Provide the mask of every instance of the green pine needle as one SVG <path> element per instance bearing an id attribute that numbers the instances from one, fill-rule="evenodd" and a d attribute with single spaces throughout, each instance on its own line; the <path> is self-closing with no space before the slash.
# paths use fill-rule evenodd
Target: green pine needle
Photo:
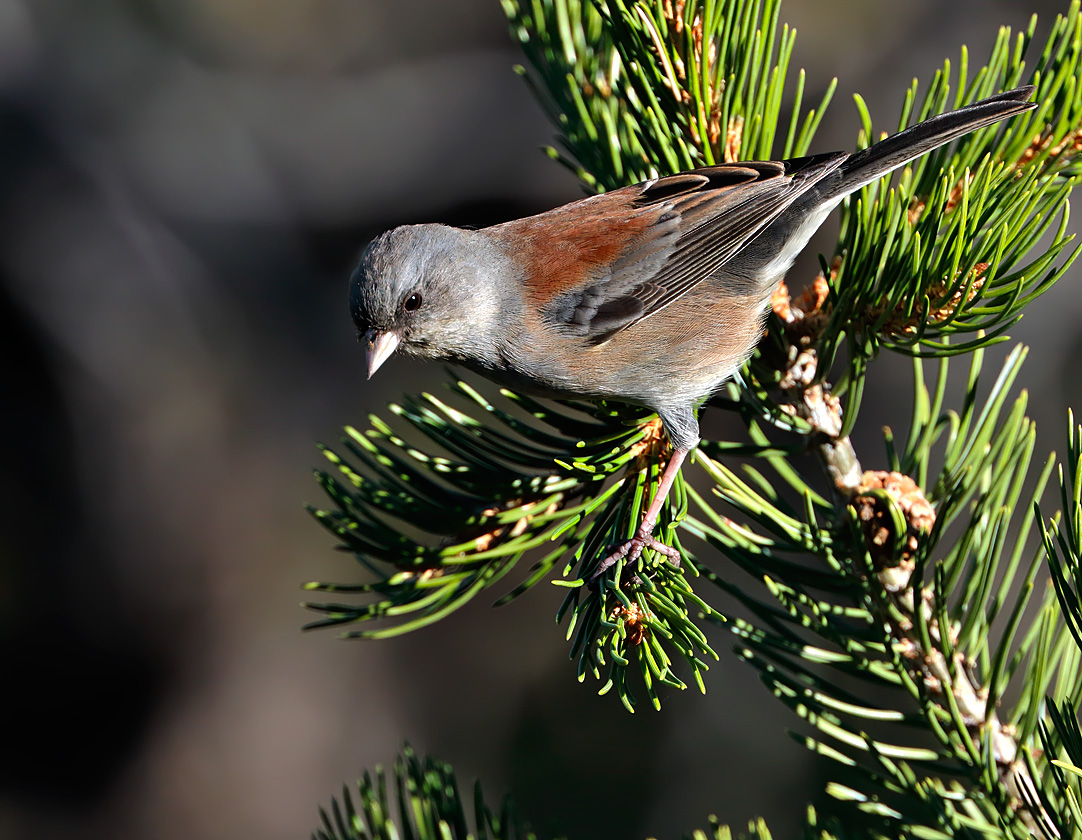
<path id="1" fill-rule="evenodd" d="M 472 821 L 467 815 L 467 804 L 461 795 L 451 765 L 426 757 L 419 757 L 407 744 L 396 759 L 390 780 L 382 768 L 377 768 L 373 776 L 366 772 L 358 782 L 355 794 L 344 786 L 340 798 L 332 801 L 329 809 L 320 809 L 321 825 L 312 835 L 312 840 L 389 840 L 395 838 L 420 840 L 536 840 L 536 835 L 518 819 L 510 800 L 505 800 L 498 812 L 487 807 L 478 784 L 475 790 Z"/>

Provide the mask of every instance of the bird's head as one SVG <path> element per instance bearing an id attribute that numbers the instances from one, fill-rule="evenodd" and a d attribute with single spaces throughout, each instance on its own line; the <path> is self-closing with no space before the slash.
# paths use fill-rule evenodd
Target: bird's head
<path id="1" fill-rule="evenodd" d="M 498 288 L 493 279 L 500 267 L 485 259 L 490 250 L 476 232 L 434 224 L 402 226 L 380 235 L 367 246 L 350 280 L 349 303 L 351 316 L 367 349 L 369 378 L 398 349 L 425 358 L 473 361 L 487 357 L 493 345 L 492 330 L 499 307 Z"/>

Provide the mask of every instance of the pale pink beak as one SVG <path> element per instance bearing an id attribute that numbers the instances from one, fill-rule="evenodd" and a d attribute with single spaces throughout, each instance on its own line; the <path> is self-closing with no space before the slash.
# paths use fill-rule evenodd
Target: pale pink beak
<path id="1" fill-rule="evenodd" d="M 384 332 L 373 329 L 369 329 L 364 336 L 367 348 L 367 375 L 369 379 L 394 352 L 402 339 L 398 333 L 389 331 Z"/>

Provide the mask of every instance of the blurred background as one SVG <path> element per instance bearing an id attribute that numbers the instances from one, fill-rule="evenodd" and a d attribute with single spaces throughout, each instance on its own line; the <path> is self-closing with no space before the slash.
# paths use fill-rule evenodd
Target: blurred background
<path id="1" fill-rule="evenodd" d="M 314 446 L 406 390 L 439 387 L 441 371 L 397 359 L 370 384 L 345 306 L 347 277 L 362 245 L 383 228 L 418 220 L 483 225 L 546 209 L 581 195 L 574 178 L 537 151 L 554 134 L 511 66 L 519 60 L 496 0 L 0 0 L 0 367 L 6 392 L 0 404 L 0 656 L 5 676 L 0 694 L 0 838 L 297 838 L 317 825 L 317 808 L 365 769 L 390 761 L 403 739 L 454 764 L 464 790 L 479 776 L 492 800 L 511 791 L 535 828 L 576 838 L 678 836 L 714 814 L 738 824 L 763 813 L 781 838 L 791 833 L 830 770 L 781 733 L 793 720 L 730 655 L 725 635 L 713 634 L 723 659 L 708 674 L 709 695 L 669 695 L 662 712 L 628 715 L 595 684 L 578 685 L 554 611 L 561 595 L 542 585 L 507 609 L 488 608 L 501 589 L 427 632 L 381 643 L 340 642 L 330 633 L 301 634 L 304 580 L 358 580 L 360 572 L 301 508 L 321 498 L 310 471 L 322 461 Z M 790 1 L 781 16 L 799 29 L 794 66 L 807 68 L 813 101 L 836 74 L 841 86 L 813 150 L 852 148 L 858 124 L 850 93 L 863 93 L 880 128 L 894 125 L 904 89 L 969 44 L 973 65 L 982 62 L 1000 24 L 1023 27 L 1033 11 L 1042 16 L 1039 38 L 1067 0 L 878 3 Z M 1033 346 L 1024 376 L 1044 451 L 1062 446 L 1066 405 L 1082 406 L 1074 373 L 1082 308 L 1077 272 L 1034 305 L 1012 335 Z M 858 443 L 869 467 L 880 467 L 880 426 L 890 420 L 909 364 L 887 359 L 870 383 Z M 794 287 L 812 276 L 829 231 L 791 275 Z"/>

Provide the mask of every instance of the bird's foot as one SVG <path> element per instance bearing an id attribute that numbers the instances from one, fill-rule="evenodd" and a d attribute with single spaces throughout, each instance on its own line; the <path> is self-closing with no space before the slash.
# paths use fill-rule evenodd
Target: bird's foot
<path id="1" fill-rule="evenodd" d="M 633 563 L 642 553 L 644 549 L 649 548 L 667 558 L 673 567 L 680 568 L 681 555 L 678 550 L 661 542 L 652 535 L 652 528 L 648 528 L 643 525 L 635 536 L 615 548 L 597 567 L 590 576 L 587 583 L 593 587 L 600 576 L 622 559 L 626 559 L 628 563 Z"/>

